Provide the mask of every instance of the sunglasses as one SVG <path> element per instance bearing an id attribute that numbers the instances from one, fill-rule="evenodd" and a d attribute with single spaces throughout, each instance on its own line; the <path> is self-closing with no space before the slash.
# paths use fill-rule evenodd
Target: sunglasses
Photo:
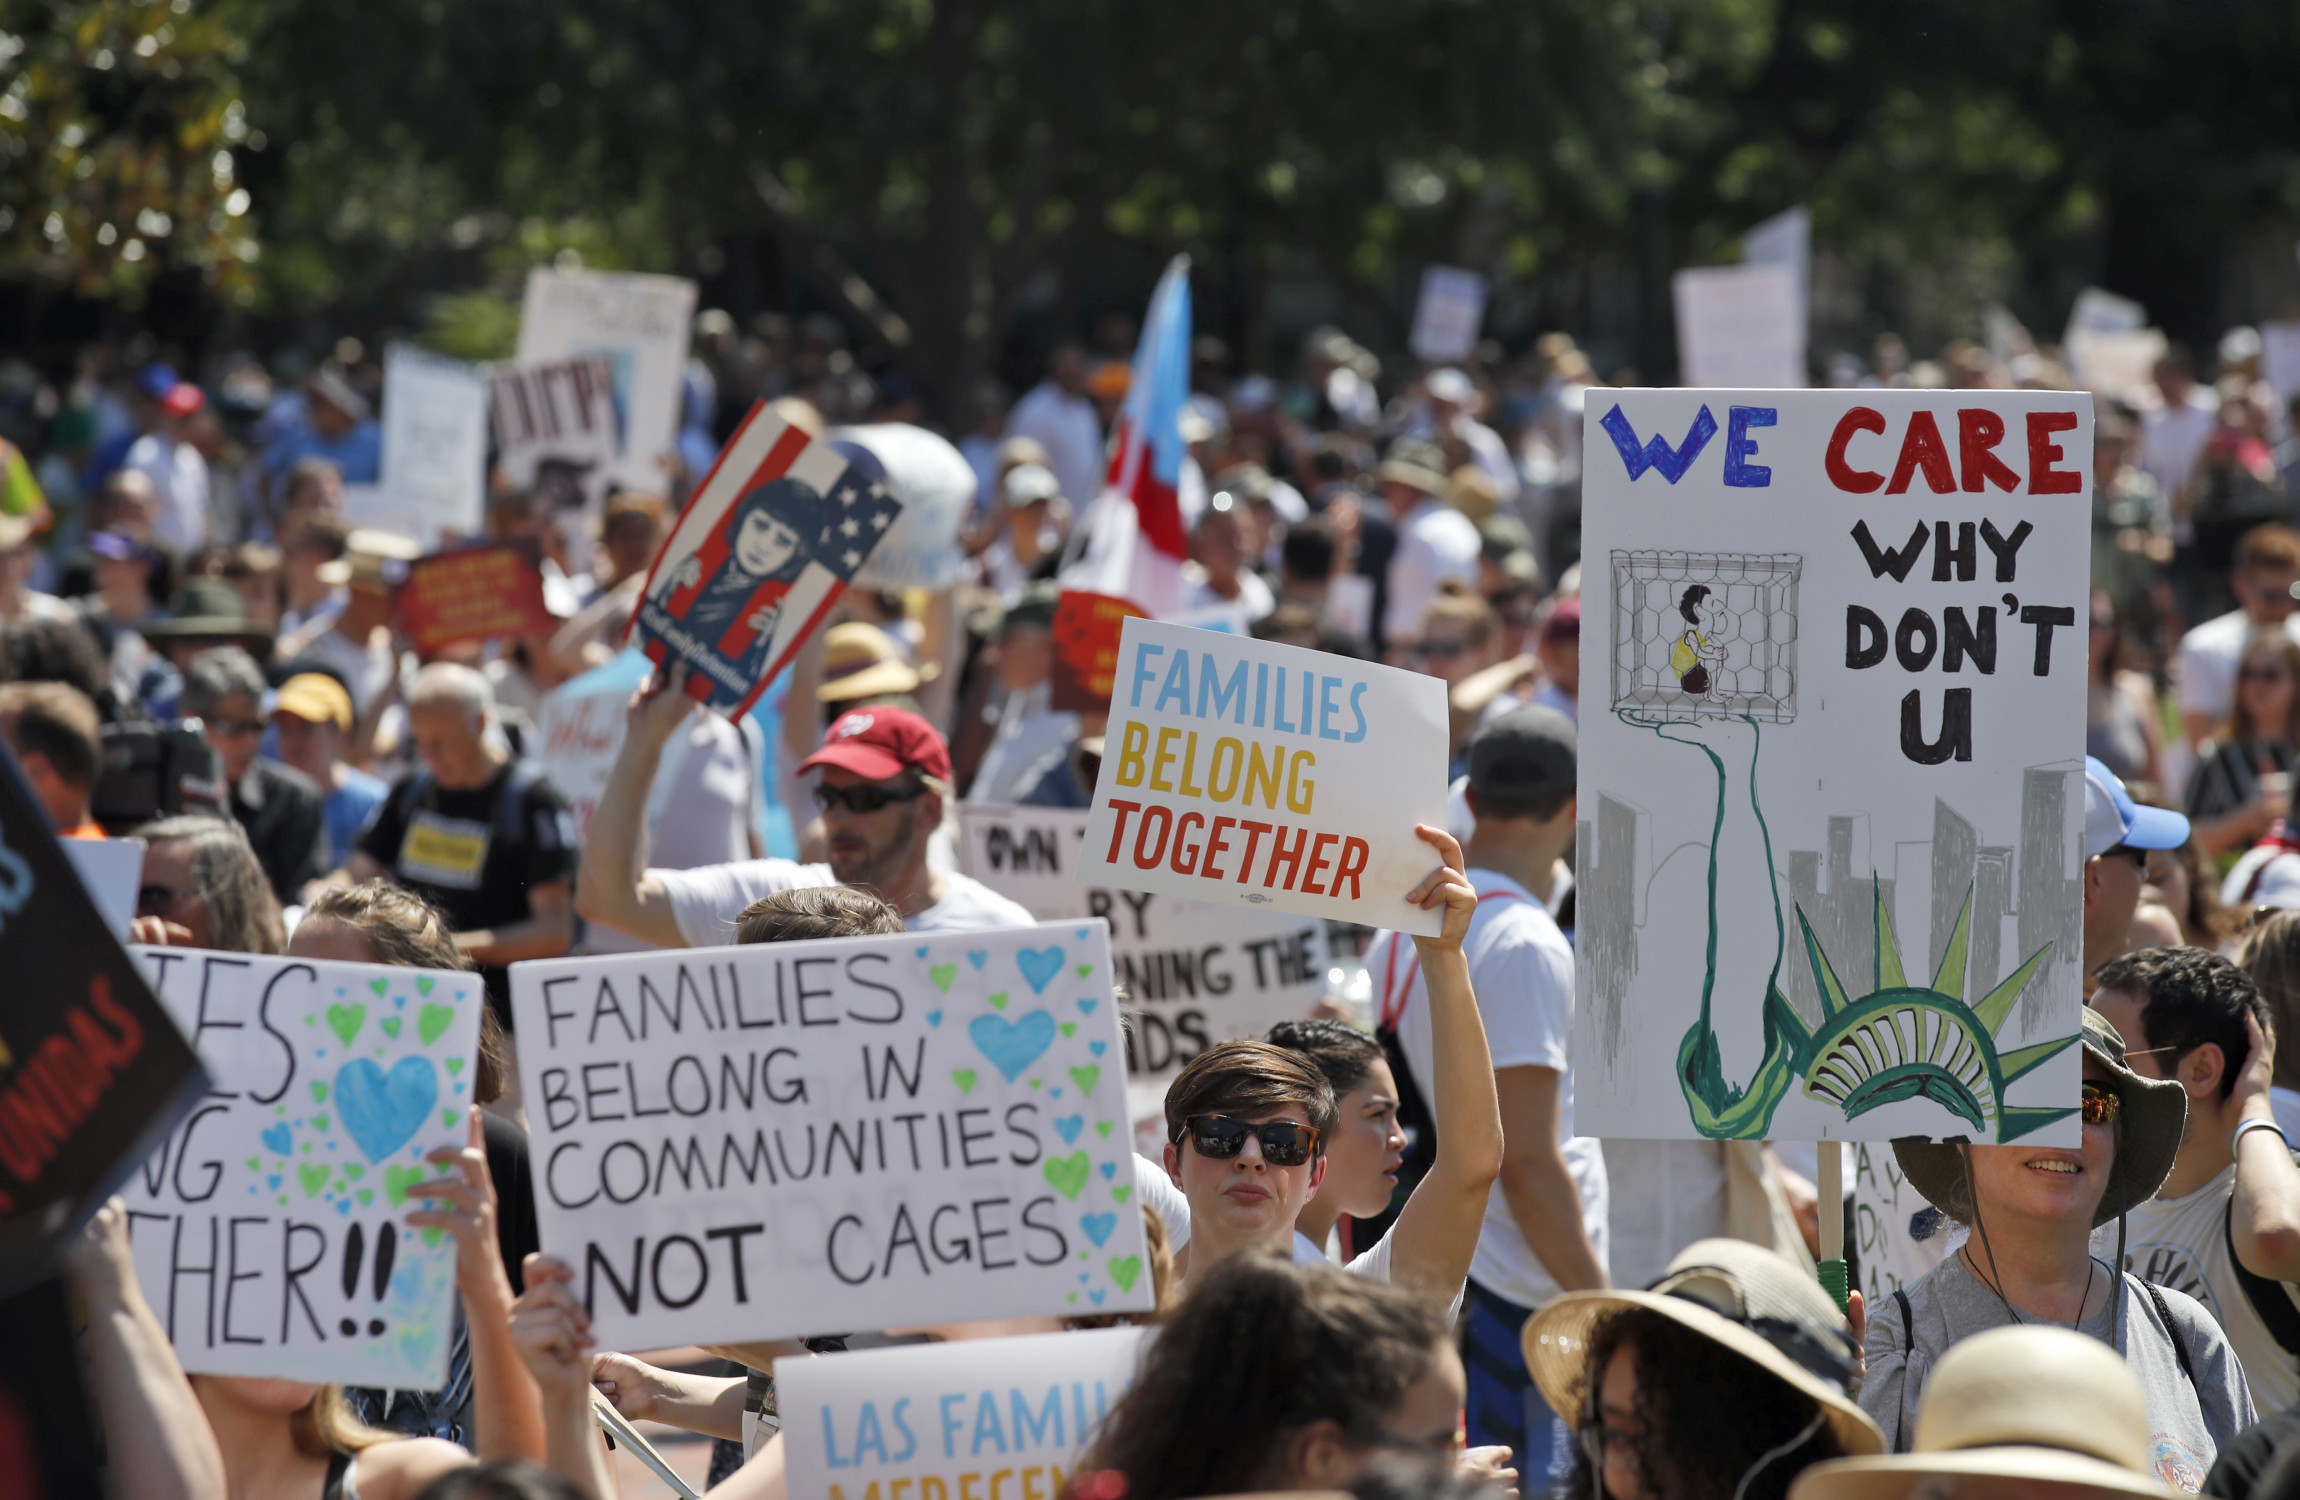
<path id="1" fill-rule="evenodd" d="M 826 811 L 842 806 L 853 812 L 861 814 L 876 813 L 891 804 L 912 801 L 924 795 L 927 787 L 917 784 L 875 785 L 867 784 L 843 788 L 819 783 L 813 789 L 813 798 L 819 809 Z"/>
<path id="2" fill-rule="evenodd" d="M 1290 1121 L 1271 1121 L 1254 1124 L 1219 1115 L 1190 1117 L 1185 1126 L 1196 1154 L 1209 1159 L 1226 1160 L 1238 1157 L 1248 1136 L 1258 1138 L 1263 1159 L 1272 1166 L 1293 1167 L 1307 1163 L 1315 1153 L 1321 1135 L 1317 1129 Z"/>
<path id="3" fill-rule="evenodd" d="M 2083 1085 L 2081 1100 L 2081 1119 L 2084 1124 L 2110 1125 L 2120 1117 L 2122 1104 L 2121 1095 L 2108 1086 L 2089 1082 Z"/>

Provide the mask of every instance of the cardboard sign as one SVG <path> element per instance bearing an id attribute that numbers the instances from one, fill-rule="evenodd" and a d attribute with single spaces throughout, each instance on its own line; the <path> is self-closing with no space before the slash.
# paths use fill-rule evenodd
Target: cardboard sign
<path id="1" fill-rule="evenodd" d="M 493 418 L 500 465 L 513 485 L 537 492 L 555 514 L 596 511 L 615 472 L 622 430 L 614 396 L 614 371 L 609 362 L 595 356 L 540 363 L 499 366 L 490 375 Z"/>
<path id="2" fill-rule="evenodd" d="M 489 414 L 489 389 L 485 373 L 477 367 L 399 343 L 386 350 L 380 487 L 397 511 L 417 525 L 415 533 L 427 546 L 436 546 L 442 534 L 478 534 L 485 518 L 485 479 Z"/>
<path id="3" fill-rule="evenodd" d="M 0 972 L 8 977 L 0 986 L 0 1298 L 24 1289 L 51 1271 L 51 1254 L 197 1099 L 207 1084 L 194 1051 L 150 991 L 17 776 L 12 758 L 0 749 Z"/>
<path id="4" fill-rule="evenodd" d="M 654 564 L 634 621 L 635 641 L 658 666 L 680 659 L 691 667 L 688 690 L 698 701 L 732 719 L 744 715 L 811 634 L 902 512 L 901 503 L 871 474 L 832 445 L 786 423 L 761 402 L 746 418 L 694 495 Z"/>
<path id="5" fill-rule="evenodd" d="M 419 653 L 429 653 L 458 642 L 548 634 L 561 623 L 546 607 L 540 572 L 532 548 L 506 543 L 467 548 L 425 557 L 411 563 L 396 601 L 399 627 Z"/>
<path id="6" fill-rule="evenodd" d="M 1081 1451 L 1132 1381 L 1149 1331 L 1138 1326 L 928 1344 L 776 1360 L 775 1373 L 790 1494 L 830 1500 L 986 1500 L 995 1493 L 1011 1500 L 1051 1500 L 1064 1493 Z"/>
<path id="7" fill-rule="evenodd" d="M 187 1371 L 429 1390 L 444 1384 L 452 1330 L 455 1247 L 442 1230 L 409 1230 L 403 1216 L 425 1206 L 405 1190 L 443 1174 L 424 1157 L 437 1146 L 465 1146 L 483 986 L 475 974 L 175 948 L 131 949 L 161 1000 L 194 1042 L 213 1080 L 212 1090 L 124 1186 L 139 1280 Z"/>
<path id="8" fill-rule="evenodd" d="M 1132 1182 L 1107 927 L 1091 921 L 1011 931 L 908 935 L 528 962 L 511 969 L 543 1247 L 569 1264 L 604 1347 L 647 1348 L 1015 1316 L 1147 1309 L 1151 1294 Z"/>
<path id="9" fill-rule="evenodd" d="M 1933 1206 L 1904 1179 L 1889 1145 L 1862 1144 L 1851 1147 L 1853 1165 L 1854 1244 L 1865 1301 L 1872 1309 L 1937 1266 L 1966 1238 L 1966 1228 Z"/>
<path id="10" fill-rule="evenodd" d="M 1136 1014 L 1128 1049 L 1129 1089 L 1155 1101 L 1184 1065 L 1217 1041 L 1263 1036 L 1278 1021 L 1306 1017 L 1326 992 L 1327 945 L 1324 922 L 1315 918 L 1084 884 L 1079 876 L 1088 816 L 1085 811 L 960 803 L 961 867 L 974 878 L 1024 905 L 1043 921 L 1090 915 L 1110 923 L 1113 963 Z"/>
<path id="11" fill-rule="evenodd" d="M 612 373 L 612 402 L 618 414 L 618 445 L 611 456 L 610 477 L 644 493 L 660 493 L 665 480 L 659 459 L 675 450 L 696 285 L 680 277 L 540 268 L 531 269 L 525 288 L 517 356 L 521 364 L 589 357 L 604 358 Z"/>
<path id="12" fill-rule="evenodd" d="M 2087 395 L 2044 392 L 1592 390 L 1586 409 L 1582 686 L 1575 1037 L 1578 1124 L 1593 1136 L 1878 1141 L 1910 1136 L 2076 1143 L 2085 643 L 2092 411 Z"/>
<path id="13" fill-rule="evenodd" d="M 1424 269 L 1409 340 L 1415 358 L 1429 364 L 1453 364 L 1467 359 L 1474 351 L 1488 295 L 1487 279 L 1474 272 L 1451 266 L 1433 265 Z"/>
<path id="14" fill-rule="evenodd" d="M 1116 669 L 1120 634 L 1126 619 L 1146 617 L 1146 612 L 1121 597 L 1065 588 L 1059 595 L 1051 634 L 1054 651 L 1049 705 L 1058 712 L 1103 712 L 1108 706 Z"/>
<path id="15" fill-rule="evenodd" d="M 1447 708 L 1444 684 L 1434 677 L 1293 647 L 1136 618 L 1124 623 L 1105 746 L 1081 865 L 1087 879 L 1115 887 L 1357 922 L 1435 936 L 1441 917 L 1405 903 L 1404 894 L 1436 865 L 1434 852 L 1413 833 L 1416 823 L 1445 827 Z"/>
<path id="16" fill-rule="evenodd" d="M 1794 269 L 1780 263 L 1679 270 L 1673 278 L 1681 379 L 1689 385 L 1790 389 L 1807 386 L 1804 287 Z"/>

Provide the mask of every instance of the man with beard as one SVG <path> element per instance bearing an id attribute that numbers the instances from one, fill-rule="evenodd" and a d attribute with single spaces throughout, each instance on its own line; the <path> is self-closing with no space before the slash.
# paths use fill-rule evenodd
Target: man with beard
<path id="1" fill-rule="evenodd" d="M 818 751 L 797 768 L 821 773 L 813 793 L 826 827 L 829 863 L 816 865 L 770 858 L 675 870 L 646 868 L 642 832 L 646 802 L 664 746 L 696 706 L 684 692 L 685 667 L 675 664 L 668 675 L 660 673 L 631 705 L 627 734 L 592 821 L 578 879 L 576 906 L 582 917 L 661 948 L 732 944 L 736 917 L 758 897 L 784 889 L 841 884 L 871 892 L 898 910 L 910 931 L 982 930 L 1035 925 L 1028 910 L 965 875 L 931 868 L 927 848 L 951 795 L 949 753 L 941 736 L 917 714 L 882 706 L 853 709 L 832 722 Z"/>

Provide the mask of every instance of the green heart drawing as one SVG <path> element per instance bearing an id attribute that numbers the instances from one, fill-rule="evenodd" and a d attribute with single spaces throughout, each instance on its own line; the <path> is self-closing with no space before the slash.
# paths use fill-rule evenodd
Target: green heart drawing
<path id="1" fill-rule="evenodd" d="M 421 996 L 427 997 L 431 994 L 436 982 L 432 976 L 417 976 L 414 981 Z"/>
<path id="2" fill-rule="evenodd" d="M 427 1245 L 433 1248 L 438 1248 L 444 1236 L 444 1232 L 442 1228 L 434 1226 L 423 1228 L 420 1232 L 422 1238 Z"/>
<path id="3" fill-rule="evenodd" d="M 346 1046 L 350 1045 L 363 1027 L 367 1014 L 365 1006 L 360 1004 L 347 1005 L 335 1004 L 329 1006 L 326 1013 L 329 1026 Z"/>
<path id="4" fill-rule="evenodd" d="M 365 1165 L 357 1162 L 347 1162 L 343 1168 L 344 1174 L 354 1182 L 364 1177 Z"/>
<path id="5" fill-rule="evenodd" d="M 1075 1304 L 1078 1299 L 1078 1294 L 1074 1291 L 1066 1294 L 1066 1299 L 1069 1304 Z"/>
<path id="6" fill-rule="evenodd" d="M 388 989 L 389 983 L 389 977 L 380 977 L 370 981 L 368 986 L 378 998 L 384 997 Z"/>
<path id="7" fill-rule="evenodd" d="M 252 1170 L 260 1170 L 259 1158 L 251 1157 L 246 1159 L 247 1166 Z"/>
<path id="8" fill-rule="evenodd" d="M 395 1016 L 382 1018 L 379 1022 L 379 1027 L 386 1036 L 395 1039 L 399 1036 L 401 1029 L 401 1018 Z"/>
<path id="9" fill-rule="evenodd" d="M 1118 1185 L 1111 1188 L 1111 1193 L 1115 1202 L 1124 1203 L 1131 1194 L 1132 1189 L 1130 1185 Z"/>
<path id="10" fill-rule="evenodd" d="M 371 1204 L 374 1194 L 372 1189 L 359 1189 L 356 1195 L 361 1205 L 365 1206 Z"/>
<path id="11" fill-rule="evenodd" d="M 1065 1039 L 1075 1036 L 1077 1029 L 1076 1023 L 1063 1022 L 1058 1024 L 1058 1030 Z"/>
<path id="12" fill-rule="evenodd" d="M 417 1030 L 420 1040 L 427 1046 L 435 1042 L 438 1038 L 453 1021 L 456 1013 L 450 1005 L 426 1004 L 419 1009 Z"/>
<path id="13" fill-rule="evenodd" d="M 958 965 L 954 962 L 932 966 L 929 970 L 929 978 L 941 992 L 948 994 L 958 972 Z"/>
<path id="14" fill-rule="evenodd" d="M 974 1069 L 956 1069 L 951 1075 L 953 1081 L 960 1089 L 963 1094 L 970 1094 L 979 1076 Z"/>
<path id="15" fill-rule="evenodd" d="M 310 1086 L 313 1097 L 315 1103 L 324 1102 L 328 1093 L 329 1085 L 324 1080 L 312 1080 Z"/>
<path id="16" fill-rule="evenodd" d="M 1084 978 L 1088 976 L 1093 972 L 1094 966 L 1091 964 L 1080 964 L 1076 966 L 1076 972 L 1080 978 Z"/>
<path id="17" fill-rule="evenodd" d="M 461 1057 L 452 1057 L 445 1060 L 445 1066 L 450 1076 L 458 1076 L 465 1064 L 465 1059 Z"/>
<path id="18" fill-rule="evenodd" d="M 1110 1257 L 1108 1264 L 1111 1279 L 1121 1290 L 1130 1291 L 1139 1277 L 1142 1267 L 1141 1259 L 1137 1256 Z"/>
<path id="19" fill-rule="evenodd" d="M 1010 996 L 1005 991 L 987 996 L 987 1000 L 993 1009 L 1002 1011 L 1009 1004 Z"/>
<path id="20" fill-rule="evenodd" d="M 1069 1070 L 1069 1076 L 1076 1085 L 1082 1095 L 1090 1094 L 1099 1080 L 1101 1071 L 1099 1065 L 1090 1065 L 1083 1067 L 1074 1067 Z"/>
<path id="21" fill-rule="evenodd" d="M 316 1196 L 326 1185 L 332 1169 L 324 1164 L 299 1164 L 297 1171 L 298 1179 L 307 1197 Z"/>
<path id="22" fill-rule="evenodd" d="M 310 1118 L 313 1128 L 324 1131 L 330 1127 L 330 1116 L 325 1113 L 317 1113 Z"/>
<path id="23" fill-rule="evenodd" d="M 1043 1087 L 1043 1079 L 1039 1078 L 1034 1078 L 1030 1080 L 1030 1085 L 1035 1089 Z"/>
<path id="24" fill-rule="evenodd" d="M 443 1125 L 451 1128 L 456 1124 L 460 1111 L 456 1109 L 446 1109 L 442 1111 Z"/>
<path id="25" fill-rule="evenodd" d="M 1090 1174 L 1091 1164 L 1087 1153 L 1081 1150 L 1064 1157 L 1054 1157 L 1047 1160 L 1042 1169 L 1046 1182 L 1066 1198 L 1075 1200 L 1083 1189 Z"/>
<path id="26" fill-rule="evenodd" d="M 403 1204 L 410 1188 L 431 1179 L 431 1173 L 421 1166 L 403 1166 L 391 1165 L 384 1168 L 384 1188 L 391 1207 L 398 1208 Z"/>
<path id="27" fill-rule="evenodd" d="M 1110 1137 L 1114 1128 L 1114 1122 L 1109 1120 L 1097 1121 L 1095 1128 L 1098 1135 L 1106 1139 Z"/>

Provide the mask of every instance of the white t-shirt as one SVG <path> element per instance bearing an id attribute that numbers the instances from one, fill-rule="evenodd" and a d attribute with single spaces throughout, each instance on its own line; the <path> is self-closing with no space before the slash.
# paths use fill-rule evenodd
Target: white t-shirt
<path id="1" fill-rule="evenodd" d="M 2200 386 L 2191 391 L 2186 403 L 2178 407 L 2161 405 L 2142 414 L 2137 465 L 2156 479 L 2168 505 L 2189 483 L 2217 422 L 2217 399 L 2210 389 Z"/>
<path id="2" fill-rule="evenodd" d="M 1569 1051 L 1574 993 L 1573 952 L 1542 902 L 1514 881 L 1493 871 L 1471 868 L 1467 877 L 1481 899 L 1463 946 L 1495 1070 L 1535 1065 L 1560 1073 L 1560 1148 L 1580 1196 L 1584 1227 L 1602 1266 L 1608 1258 L 1608 1170 L 1597 1140 L 1575 1136 Z M 1434 1112 L 1435 1059 L 1426 984 L 1409 938 L 1385 930 L 1368 950 L 1366 964 L 1382 1014 L 1394 1013 L 1399 1044 L 1417 1087 Z M 1499 1182 L 1490 1194 L 1484 1225 L 1470 1268 L 1470 1278 L 1507 1300 L 1538 1309 L 1562 1290 L 1522 1235 Z"/>
<path id="3" fill-rule="evenodd" d="M 686 870 L 650 869 L 647 873 L 663 887 L 683 938 L 690 947 L 724 946 L 732 942 L 735 918 L 758 897 L 783 890 L 838 885 L 830 866 L 772 858 L 723 863 Z M 948 873 L 945 899 L 903 920 L 907 931 L 920 932 L 1005 929 L 1038 925 L 1027 909 L 963 874 Z"/>
<path id="4" fill-rule="evenodd" d="M 1031 436 L 1047 450 L 1048 466 L 1075 512 L 1097 496 L 1103 474 L 1104 438 L 1094 403 L 1082 396 L 1069 395 L 1049 379 L 1027 392 L 1009 413 L 1006 436 Z"/>
<path id="5" fill-rule="evenodd" d="M 2204 714 L 2216 724 L 2227 719 L 2233 708 L 2236 675 L 2242 654 L 2256 628 L 2240 609 L 2205 622 L 2186 632 L 2180 643 L 2175 670 L 2178 704 L 2183 714 Z M 2300 610 L 2284 620 L 2283 629 L 2295 640 L 2300 642 Z"/>
<path id="6" fill-rule="evenodd" d="M 2225 1226 L 2237 1171 L 2233 1162 L 2202 1187 L 2179 1199 L 2152 1199 L 2133 1208 L 2127 1216 L 2124 1268 L 2147 1282 L 2179 1291 L 2203 1304 L 2222 1327 L 2243 1368 L 2255 1407 L 2261 1412 L 2280 1411 L 2300 1400 L 2300 1357 L 2282 1349 L 2259 1316 L 2238 1280 Z M 2094 1230 L 2093 1249 L 2104 1261 L 2115 1256 L 2118 1228 L 2112 1223 Z M 2289 1299 L 2293 1285 L 2279 1282 Z"/>
<path id="7" fill-rule="evenodd" d="M 1451 578 L 1475 589 L 1482 543 L 1476 527 L 1468 518 L 1433 499 L 1425 499 L 1399 518 L 1397 547 L 1388 567 L 1388 595 L 1382 629 L 1386 643 L 1393 647 L 1414 640 L 1428 606 L 1437 598 L 1442 583 Z"/>
<path id="8" fill-rule="evenodd" d="M 1208 582 L 1203 568 L 1194 562 L 1184 563 L 1184 581 L 1182 608 L 1185 612 L 1221 606 L 1234 606 L 1241 611 L 1249 624 L 1262 619 L 1274 611 L 1277 602 L 1266 582 L 1249 568 L 1240 568 L 1237 577 L 1239 593 L 1235 599 L 1227 598 L 1214 591 Z"/>
<path id="9" fill-rule="evenodd" d="M 1609 1183 L 1609 1272 L 1616 1287 L 1643 1288 L 1656 1282 L 1679 1251 L 1698 1240 L 1725 1236 L 1728 1223 L 1726 1149 L 1723 1142 L 1703 1140 L 1608 1140 L 1602 1142 Z"/>
<path id="10" fill-rule="evenodd" d="M 123 467 L 144 473 L 151 481 L 159 503 L 153 522 L 153 538 L 178 557 L 186 559 L 208 544 L 210 528 L 210 477 L 205 459 L 192 444 L 173 440 L 156 432 L 140 437 L 124 456 Z"/>

